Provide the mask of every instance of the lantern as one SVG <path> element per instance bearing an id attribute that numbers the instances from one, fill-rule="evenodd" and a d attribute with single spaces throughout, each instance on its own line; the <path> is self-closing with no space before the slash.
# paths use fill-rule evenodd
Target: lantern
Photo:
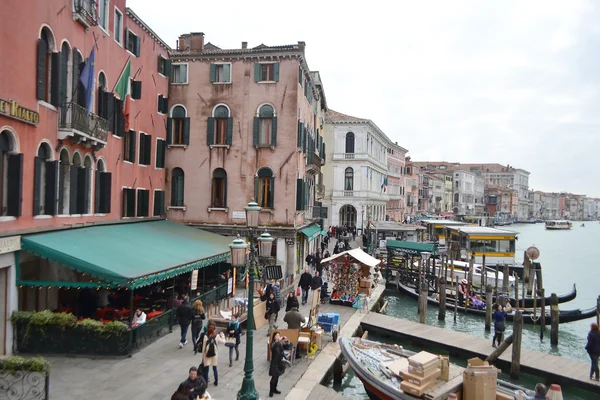
<path id="1" fill-rule="evenodd" d="M 255 202 L 251 201 L 245 208 L 246 212 L 246 219 L 247 227 L 252 228 L 257 228 L 259 225 L 259 215 L 262 208 Z"/>
<path id="2" fill-rule="evenodd" d="M 239 236 L 229 245 L 231 253 L 231 262 L 232 266 L 237 267 L 242 267 L 246 265 L 246 251 L 248 246 L 246 242 L 239 237 Z"/>
<path id="3" fill-rule="evenodd" d="M 275 239 L 266 231 L 257 239 L 259 243 L 259 256 L 262 257 L 270 257 L 272 253 L 272 244 Z"/>

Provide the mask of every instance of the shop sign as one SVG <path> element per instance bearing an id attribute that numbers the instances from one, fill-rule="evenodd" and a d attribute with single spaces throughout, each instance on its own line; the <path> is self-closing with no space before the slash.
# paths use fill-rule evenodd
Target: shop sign
<path id="1" fill-rule="evenodd" d="M 4 100 L 0 98 L 0 114 L 35 126 L 39 123 L 40 118 L 39 114 L 35 111 L 25 108 L 19 105 L 17 101 L 13 100 Z"/>
<path id="2" fill-rule="evenodd" d="M 245 211 L 232 211 L 232 219 L 246 219 L 246 216 Z"/>
<path id="3" fill-rule="evenodd" d="M 198 277 L 199 274 L 197 269 L 196 269 L 192 271 L 191 286 L 191 290 L 195 290 L 197 289 Z"/>
<path id="4" fill-rule="evenodd" d="M 14 236 L 10 237 L 0 238 L 0 254 L 10 253 L 12 252 L 19 251 L 21 248 L 21 237 L 19 236 Z"/>

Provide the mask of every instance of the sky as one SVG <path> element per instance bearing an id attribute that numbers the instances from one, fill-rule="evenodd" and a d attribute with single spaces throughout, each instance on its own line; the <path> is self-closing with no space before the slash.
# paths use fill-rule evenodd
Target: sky
<path id="1" fill-rule="evenodd" d="M 294 44 L 305 40 L 307 62 L 312 71 L 320 71 L 329 108 L 353 116 L 371 119 L 394 141 L 408 150 L 413 161 L 498 162 L 530 171 L 529 189 L 548 191 L 565 191 L 600 198 L 600 181 L 594 172 L 600 144 L 600 2 L 592 0 L 547 1 L 441 1 L 358 1 L 352 0 L 252 2 L 235 0 L 219 3 L 190 0 L 128 0 L 128 5 L 165 41 L 174 48 L 179 34 L 202 31 L 206 40 L 222 48 L 240 48 L 243 40 L 250 46 Z"/>

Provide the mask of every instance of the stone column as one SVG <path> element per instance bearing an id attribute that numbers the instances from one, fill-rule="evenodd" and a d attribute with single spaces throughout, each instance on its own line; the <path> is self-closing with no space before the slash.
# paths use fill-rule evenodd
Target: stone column
<path id="1" fill-rule="evenodd" d="M 296 243 L 295 239 L 285 238 L 287 262 L 286 262 L 285 277 L 294 276 L 295 281 L 296 269 Z"/>

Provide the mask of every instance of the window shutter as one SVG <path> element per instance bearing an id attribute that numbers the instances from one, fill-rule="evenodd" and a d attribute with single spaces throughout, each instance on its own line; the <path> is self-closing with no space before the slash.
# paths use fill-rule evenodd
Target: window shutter
<path id="1" fill-rule="evenodd" d="M 40 214 L 41 197 L 41 193 L 42 175 L 41 177 L 43 163 L 46 162 L 41 158 L 36 156 L 34 159 L 34 187 L 33 210 L 33 216 Z"/>
<path id="2" fill-rule="evenodd" d="M 61 87 L 60 83 L 61 73 L 61 53 L 51 53 L 51 98 L 50 100 L 51 104 L 58 107 L 60 104 L 60 91 Z"/>
<path id="3" fill-rule="evenodd" d="M 303 137 L 302 148 L 304 153 L 308 153 L 307 148 L 307 142 L 308 134 L 306 126 L 305 125 L 303 132 Z"/>
<path id="4" fill-rule="evenodd" d="M 258 146 L 259 142 L 258 144 L 259 126 L 260 120 L 258 117 L 254 117 L 253 126 L 253 142 L 254 146 Z"/>
<path id="5" fill-rule="evenodd" d="M 154 194 L 153 212 L 153 216 L 160 216 L 162 215 L 161 210 L 161 205 L 160 203 L 161 199 L 160 199 L 162 191 L 155 191 Z"/>
<path id="6" fill-rule="evenodd" d="M 157 71 L 160 73 L 164 75 L 165 71 L 164 72 L 165 66 L 165 61 L 162 55 L 158 55 L 157 58 Z M 161 63 L 162 65 L 162 70 L 161 67 Z"/>
<path id="7" fill-rule="evenodd" d="M 302 88 L 303 85 L 303 79 L 302 68 L 303 67 L 299 66 L 298 75 L 298 82 Z"/>
<path id="8" fill-rule="evenodd" d="M 170 60 L 165 60 L 165 70 L 164 75 L 168 77 L 170 77 L 172 72 L 172 61 Z"/>
<path id="9" fill-rule="evenodd" d="M 145 165 L 145 156 L 146 158 L 145 151 L 145 146 L 146 136 L 145 134 L 140 132 L 139 143 L 139 164 L 141 165 Z"/>
<path id="10" fill-rule="evenodd" d="M 101 213 L 101 202 L 102 184 L 101 179 L 102 173 L 98 171 L 97 171 L 95 176 L 95 180 L 94 187 L 95 185 L 94 196 L 94 213 Z"/>
<path id="11" fill-rule="evenodd" d="M 106 109 L 106 113 L 105 118 L 107 119 L 108 129 L 114 134 L 116 134 L 115 114 L 115 110 L 116 100 L 113 94 L 109 92 L 102 92 L 104 108 Z"/>
<path id="12" fill-rule="evenodd" d="M 189 145 L 190 141 L 190 117 L 186 117 L 184 118 L 183 119 L 183 144 L 188 145 Z"/>
<path id="13" fill-rule="evenodd" d="M 322 155 L 323 153 L 322 160 L 325 161 L 326 159 L 326 145 L 324 141 L 322 144 Z"/>
<path id="14" fill-rule="evenodd" d="M 273 147 L 276 146 L 277 142 L 277 117 L 272 117 L 272 145 Z"/>
<path id="15" fill-rule="evenodd" d="M 210 74 L 209 79 L 210 77 L 210 82 L 213 83 L 216 81 L 216 65 L 214 64 L 210 64 Z"/>
<path id="16" fill-rule="evenodd" d="M 133 163 L 135 163 L 136 155 L 136 145 L 137 141 L 136 140 L 136 131 L 132 130 L 129 131 L 130 138 L 129 155 L 129 160 Z"/>
<path id="17" fill-rule="evenodd" d="M 224 64 L 223 67 L 223 72 L 224 82 L 231 82 L 231 64 Z"/>
<path id="18" fill-rule="evenodd" d="M 126 27 L 124 31 L 125 43 L 125 49 L 129 50 L 129 29 L 127 28 Z"/>
<path id="19" fill-rule="evenodd" d="M 77 203 L 78 175 L 78 171 L 79 167 L 76 166 L 71 164 L 69 174 L 70 172 L 70 186 L 69 209 L 69 214 L 77 214 Z"/>
<path id="20" fill-rule="evenodd" d="M 131 83 L 131 98 L 135 100 L 137 100 L 141 99 L 142 93 L 142 82 L 140 81 L 133 80 Z"/>
<path id="21" fill-rule="evenodd" d="M 302 210 L 302 205 L 303 193 L 302 195 L 303 189 L 303 180 L 301 179 L 297 179 L 296 198 L 296 211 L 298 211 Z"/>
<path id="22" fill-rule="evenodd" d="M 152 140 L 152 136 L 150 135 L 145 135 L 144 149 L 144 161 L 145 165 L 150 165 L 151 163 L 151 153 L 152 149 L 151 148 Z"/>
<path id="23" fill-rule="evenodd" d="M 274 74 L 274 81 L 278 82 L 279 80 L 279 75 L 280 63 L 275 63 L 273 64 Z"/>
<path id="24" fill-rule="evenodd" d="M 300 150 L 302 147 L 303 127 L 303 123 L 299 121 L 298 122 L 297 141 L 297 146 Z"/>
<path id="25" fill-rule="evenodd" d="M 37 75 L 36 98 L 39 100 L 45 100 L 46 76 L 46 54 L 48 50 L 46 42 L 42 39 L 38 39 L 37 52 Z"/>
<path id="26" fill-rule="evenodd" d="M 274 208 L 274 186 L 275 180 L 273 176 L 272 178 L 271 176 L 270 181 L 268 196 L 268 207 L 270 208 Z"/>
<path id="27" fill-rule="evenodd" d="M 107 172 L 102 172 L 104 173 L 100 173 L 101 177 L 101 197 L 100 201 L 101 207 L 101 212 L 107 214 L 111 212 L 111 200 L 112 178 L 112 174 Z"/>
<path id="28" fill-rule="evenodd" d="M 107 116 L 105 111 L 106 105 L 105 95 L 102 87 L 98 85 L 97 90 L 97 115 L 107 120 Z M 66 96 L 66 91 L 65 94 Z M 110 125 L 109 128 L 110 130 Z"/>
<path id="29" fill-rule="evenodd" d="M 214 124 L 215 120 L 213 117 L 209 117 L 207 121 L 207 144 L 210 145 L 214 145 L 215 140 L 214 139 Z"/>
<path id="30" fill-rule="evenodd" d="M 161 110 L 163 114 L 167 114 L 168 112 L 168 103 L 169 105 L 168 97 L 163 97 L 162 102 L 162 110 Z"/>
<path id="31" fill-rule="evenodd" d="M 233 129 L 233 117 L 232 119 L 231 117 L 227 119 L 227 129 L 226 140 L 226 144 L 231 146 L 232 145 Z"/>
<path id="32" fill-rule="evenodd" d="M 22 180 L 23 158 L 23 154 L 11 154 L 8 156 L 7 181 L 7 215 L 15 217 L 21 216 L 22 194 Z"/>
<path id="33" fill-rule="evenodd" d="M 159 141 L 161 150 L 160 151 L 160 168 L 164 168 L 165 166 L 166 150 L 167 142 L 163 140 L 161 140 Z"/>
<path id="34" fill-rule="evenodd" d="M 85 202 L 87 190 L 86 179 L 87 174 L 85 169 L 87 168 L 77 167 L 77 183 L 78 191 L 76 197 L 76 214 L 84 214 L 86 210 L 85 209 Z"/>
<path id="35" fill-rule="evenodd" d="M 123 111 L 123 101 L 118 99 L 115 99 L 115 110 L 114 110 L 116 121 L 116 130 L 115 134 L 120 137 L 124 137 L 125 133 L 125 121 Z"/>
<path id="36" fill-rule="evenodd" d="M 260 82 L 261 80 L 261 64 L 259 63 L 255 63 L 254 76 L 255 82 Z"/>
<path id="37" fill-rule="evenodd" d="M 45 197 L 44 201 L 45 207 L 45 213 L 51 215 L 57 215 L 57 182 L 59 174 L 59 161 L 46 161 L 45 192 Z"/>
<path id="38" fill-rule="evenodd" d="M 304 210 L 307 210 L 309 205 L 309 195 L 310 195 L 308 182 L 304 182 L 304 194 L 305 198 L 304 203 Z"/>
<path id="39" fill-rule="evenodd" d="M 166 122 L 167 140 L 167 145 L 168 145 L 172 144 L 172 118 L 167 118 Z"/>
<path id="40" fill-rule="evenodd" d="M 223 193 L 223 207 L 226 208 L 227 208 L 227 175 L 224 179 L 223 177 L 223 186 L 224 184 Z"/>
<path id="41" fill-rule="evenodd" d="M 254 178 L 254 200 L 260 205 L 258 206 L 262 206 L 262 205 L 259 200 L 260 200 L 258 196 L 258 185 L 259 179 L 256 175 Z"/>
<path id="42" fill-rule="evenodd" d="M 141 42 L 140 37 L 137 37 L 134 44 L 135 45 L 134 49 L 134 53 L 138 58 L 140 55 L 140 50 Z"/>
<path id="43" fill-rule="evenodd" d="M 163 108 L 163 95 L 161 94 L 159 94 L 157 104 L 157 110 L 160 114 L 162 112 Z"/>
<path id="44" fill-rule="evenodd" d="M 123 188 L 122 193 L 122 217 L 126 217 L 127 215 L 127 189 Z"/>

